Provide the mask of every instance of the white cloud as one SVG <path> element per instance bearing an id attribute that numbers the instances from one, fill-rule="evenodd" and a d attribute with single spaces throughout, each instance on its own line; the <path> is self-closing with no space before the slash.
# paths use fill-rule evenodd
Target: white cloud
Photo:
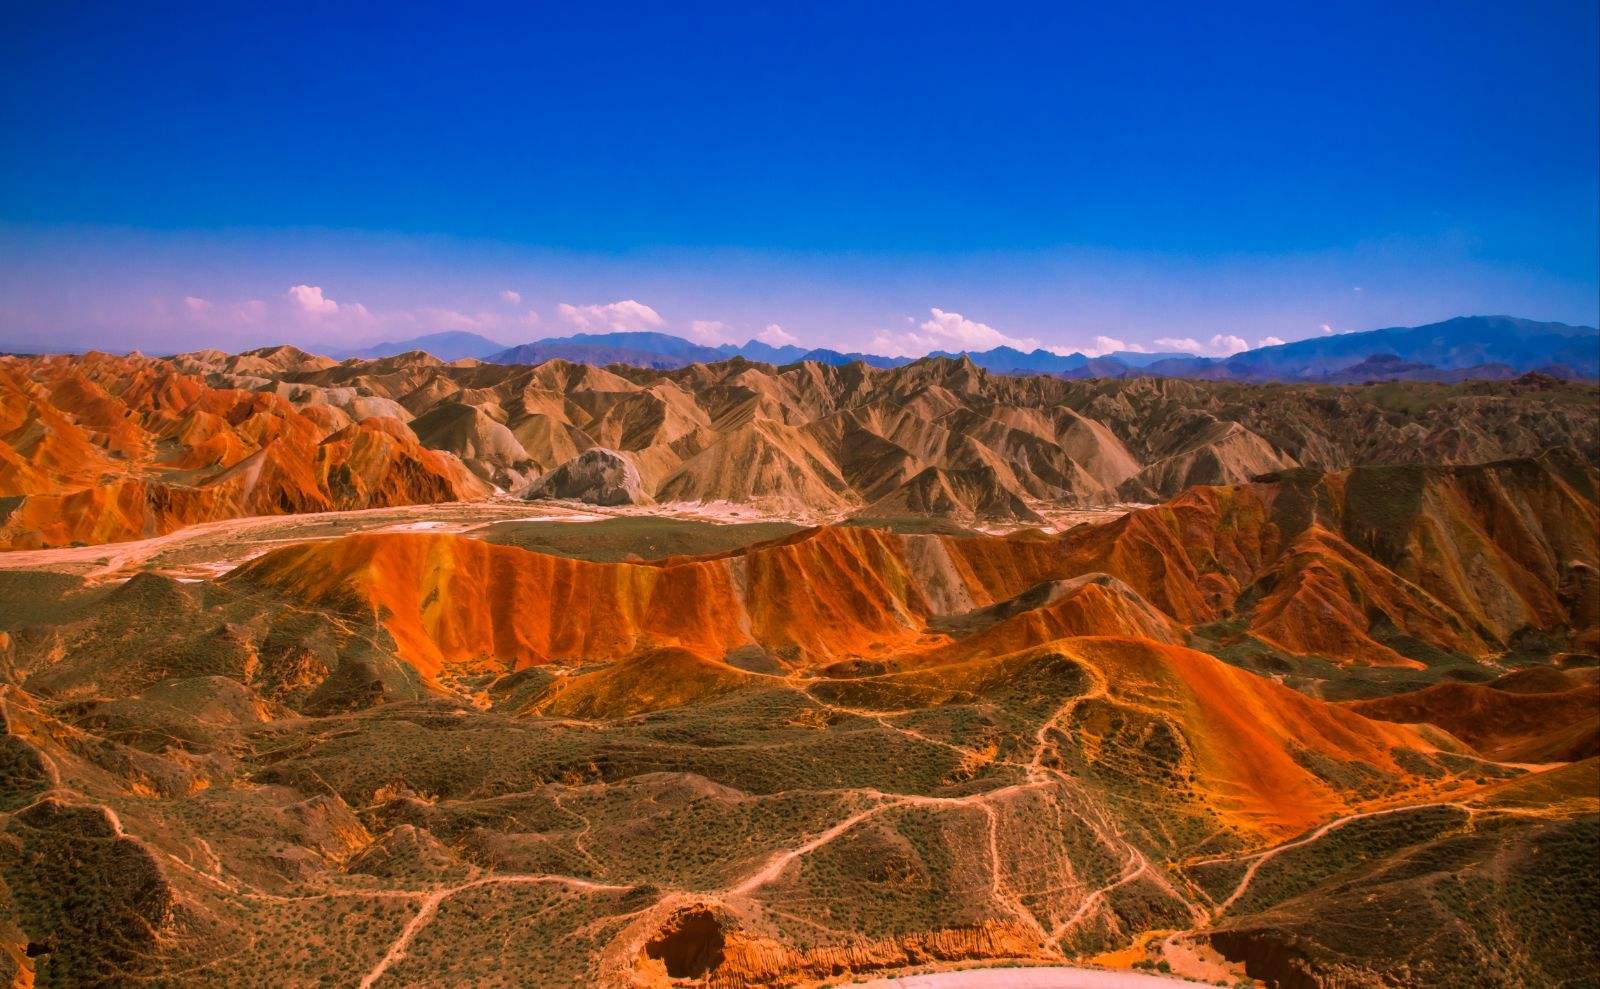
<path id="1" fill-rule="evenodd" d="M 517 291 L 507 289 L 500 293 L 500 298 L 507 303 L 514 306 L 519 305 L 522 301 L 522 296 Z"/>
<path id="2" fill-rule="evenodd" d="M 349 325 L 364 325 L 372 320 L 372 315 L 362 303 L 340 303 L 324 295 L 323 290 L 318 286 L 301 284 L 292 287 L 284 294 L 293 310 L 303 317 L 318 321 L 337 317 L 339 322 Z"/>
<path id="3" fill-rule="evenodd" d="M 334 300 L 325 297 L 320 286 L 300 285 L 290 287 L 286 294 L 291 303 L 307 314 L 326 315 L 337 313 L 340 307 Z"/>
<path id="4" fill-rule="evenodd" d="M 1284 345 L 1285 341 L 1279 337 L 1273 336 L 1267 336 L 1258 342 L 1258 347 L 1267 347 Z"/>
<path id="5" fill-rule="evenodd" d="M 1148 352 L 1144 346 L 1108 336 L 1100 335 L 1093 338 L 1091 346 L 1081 349 L 1084 355 L 1090 357 L 1098 357 L 1107 355 L 1117 352 L 1126 352 L 1143 353 Z M 1053 351 L 1064 355 L 1070 352 L 1063 348 L 1048 348 Z"/>
<path id="6" fill-rule="evenodd" d="M 1160 338 L 1155 341 L 1155 345 L 1159 350 L 1184 352 L 1200 356 L 1224 357 L 1249 349 L 1248 343 L 1243 339 L 1235 335 L 1217 334 L 1204 343 L 1192 338 Z"/>
<path id="7" fill-rule="evenodd" d="M 756 335 L 756 339 L 775 347 L 780 347 L 797 343 L 797 338 L 778 324 L 773 323 L 766 326 L 762 332 Z"/>
<path id="8" fill-rule="evenodd" d="M 362 303 L 337 301 L 327 296 L 319 285 L 298 284 L 267 300 L 215 301 L 193 296 L 182 297 L 180 302 L 156 300 L 163 314 L 183 317 L 190 323 L 205 330 L 217 345 L 256 345 L 265 340 L 285 341 L 311 347 L 335 343 L 359 344 L 406 339 L 417 334 L 454 330 L 475 332 L 501 342 L 527 338 L 530 331 L 541 323 L 537 310 L 470 312 L 442 305 L 372 312 Z"/>
<path id="9" fill-rule="evenodd" d="M 1081 349 L 1085 355 L 1091 357 L 1099 357 L 1113 352 L 1128 349 L 1125 341 L 1107 336 L 1100 335 L 1093 338 L 1091 346 Z"/>
<path id="10" fill-rule="evenodd" d="M 1006 345 L 1026 352 L 1042 347 L 1038 339 L 1012 337 L 986 324 L 971 320 L 958 313 L 931 308 L 931 318 L 912 330 L 900 332 L 880 331 L 876 334 L 869 349 L 873 352 L 887 356 L 919 357 L 936 350 L 955 352 L 966 350 L 982 351 Z"/>
<path id="11" fill-rule="evenodd" d="M 1331 335 L 1336 333 L 1335 329 L 1328 323 L 1324 323 L 1319 327 L 1323 335 Z"/>
<path id="12" fill-rule="evenodd" d="M 1354 286 L 1352 290 L 1355 293 L 1363 293 L 1364 291 L 1363 287 L 1359 286 Z"/>
<path id="13" fill-rule="evenodd" d="M 565 303 L 558 305 L 558 311 L 562 319 L 582 330 L 591 331 L 619 331 L 640 330 L 664 326 L 664 320 L 653 308 L 633 300 L 624 300 L 602 305 L 575 306 Z"/>
<path id="14" fill-rule="evenodd" d="M 325 295 L 320 286 L 301 284 L 290 287 L 285 293 L 280 309 L 286 304 L 288 318 L 297 322 L 309 332 L 314 332 L 316 341 L 336 338 L 327 335 L 344 333 L 355 339 L 364 334 L 382 330 L 397 320 L 414 325 L 414 315 L 406 313 L 375 315 L 360 302 L 339 302 Z"/>
<path id="15" fill-rule="evenodd" d="M 729 325 L 720 321 L 702 320 L 693 320 L 690 325 L 689 338 L 695 342 L 710 346 L 734 342 L 733 335 L 734 329 Z"/>
<path id="16" fill-rule="evenodd" d="M 990 326 L 967 318 L 960 314 L 934 308 L 930 310 L 932 318 L 920 325 L 921 331 L 935 338 L 945 340 L 964 349 L 989 349 L 1016 341 Z M 1036 345 L 1037 341 L 1027 341 Z"/>

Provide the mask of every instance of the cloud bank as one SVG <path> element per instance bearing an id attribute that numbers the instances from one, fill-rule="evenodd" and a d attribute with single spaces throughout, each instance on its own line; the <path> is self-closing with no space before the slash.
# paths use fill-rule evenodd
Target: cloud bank
<path id="1" fill-rule="evenodd" d="M 665 322 L 656 310 L 635 300 L 629 299 L 610 303 L 577 306 L 565 302 L 557 306 L 559 317 L 583 332 L 616 332 L 654 330 L 664 326 Z"/>
<path id="2" fill-rule="evenodd" d="M 1058 348 L 1047 348 L 1036 338 L 1010 336 L 986 324 L 968 318 L 959 313 L 946 311 L 935 307 L 930 309 L 930 318 L 910 331 L 878 331 L 868 348 L 869 352 L 892 357 L 920 357 L 934 351 L 989 350 L 1003 345 L 1024 351 L 1046 349 L 1061 353 L 1068 352 Z"/>
<path id="3" fill-rule="evenodd" d="M 1196 356 L 1225 357 L 1250 349 L 1249 344 L 1241 337 L 1230 334 L 1217 334 L 1204 343 L 1189 337 L 1176 338 L 1172 337 L 1158 338 L 1154 343 L 1157 351 L 1174 351 L 1192 354 Z"/>

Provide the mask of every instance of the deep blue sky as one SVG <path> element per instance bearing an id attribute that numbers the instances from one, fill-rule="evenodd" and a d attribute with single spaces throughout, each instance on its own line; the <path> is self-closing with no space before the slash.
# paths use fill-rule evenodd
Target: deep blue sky
<path id="1" fill-rule="evenodd" d="M 570 331 L 557 308 L 635 299 L 659 312 L 663 328 L 686 332 L 691 320 L 721 321 L 737 337 L 777 321 L 808 341 L 859 344 L 953 311 L 1014 337 L 1074 347 L 1102 334 L 1149 345 L 1159 337 L 1296 336 L 1490 310 L 1592 323 L 1600 306 L 1600 23 L 1591 1 L 1547 4 L 1160 6 L 853 5 L 828 12 L 692 5 L 490 7 L 468 4 L 412 11 L 334 4 L 220 13 L 203 6 L 14 4 L 0 47 L 0 262 L 0 339 L 49 333 L 97 340 L 124 325 L 140 343 L 184 345 L 217 329 L 217 313 L 255 298 L 267 308 L 248 336 L 370 335 L 441 328 L 422 310 L 447 310 L 505 339 Z M 366 309 L 368 323 L 277 312 L 297 283 Z M 186 295 L 212 305 L 205 320 L 172 319 Z M 509 319 L 537 310 L 539 334 Z"/>

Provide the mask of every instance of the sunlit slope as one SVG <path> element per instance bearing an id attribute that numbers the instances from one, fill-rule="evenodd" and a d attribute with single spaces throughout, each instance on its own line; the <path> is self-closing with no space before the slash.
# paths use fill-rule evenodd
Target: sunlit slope
<path id="1" fill-rule="evenodd" d="M 796 669 L 862 654 L 882 655 L 916 646 L 931 614 L 965 610 L 1012 596 L 1059 571 L 1059 549 L 1053 542 L 1022 538 L 957 539 L 935 536 L 905 536 L 859 527 L 826 527 L 722 557 L 668 560 L 658 564 L 598 563 L 555 557 L 457 536 L 426 534 L 365 535 L 278 550 L 236 571 L 231 580 L 277 589 L 311 603 L 354 605 L 378 614 L 405 657 L 430 677 L 454 663 L 514 667 L 551 662 L 594 662 L 618 659 L 644 648 L 674 646 L 716 660 L 742 647 L 759 646 L 780 663 Z"/>
<path id="2" fill-rule="evenodd" d="M 1243 830 L 1285 834 L 1374 798 L 1361 787 L 1381 779 L 1399 780 L 1409 774 L 1396 760 L 1402 750 L 1430 754 L 1438 748 L 1410 727 L 1374 721 L 1305 695 L 1191 649 L 1134 638 L 1093 636 L 1059 639 L 1003 656 L 976 649 L 972 658 L 933 667 L 845 680 L 822 681 L 809 688 L 815 695 L 850 709 L 896 710 L 985 700 L 1004 705 L 1045 704 L 1055 711 L 1039 730 L 1044 765 L 1077 772 L 1103 758 L 1145 766 L 1148 785 L 1166 789 L 1169 801 L 1199 800 Z"/>
<path id="3" fill-rule="evenodd" d="M 1369 503 L 1370 474 L 1293 472 L 1246 485 L 1202 488 L 1105 525 L 1080 527 L 1059 538 L 910 536 L 857 527 L 826 527 L 715 558 L 678 558 L 649 564 L 595 563 L 552 557 L 454 536 L 415 534 L 366 535 L 276 551 L 241 569 L 233 579 L 282 591 L 309 602 L 350 604 L 380 616 L 406 657 L 431 677 L 450 664 L 522 665 L 610 661 L 647 648 L 676 647 L 712 660 L 755 646 L 779 669 L 795 671 L 853 658 L 916 665 L 953 641 L 976 636 L 988 649 L 1016 649 L 1063 636 L 1110 633 L 1181 642 L 1185 629 L 1225 620 L 1269 647 L 1344 664 L 1421 667 L 1407 641 L 1464 657 L 1488 657 L 1506 649 L 1523 628 L 1581 637 L 1597 620 L 1588 613 L 1597 558 L 1592 470 L 1551 459 L 1414 472 L 1417 498 L 1386 508 Z M 1050 581 L 1088 581 L 1043 588 L 1003 609 L 979 613 Z M 1458 560 L 1446 570 L 1417 562 L 1423 558 Z"/>

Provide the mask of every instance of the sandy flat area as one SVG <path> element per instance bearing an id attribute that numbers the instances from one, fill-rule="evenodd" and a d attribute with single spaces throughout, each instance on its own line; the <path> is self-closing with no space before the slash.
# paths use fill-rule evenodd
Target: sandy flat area
<path id="1" fill-rule="evenodd" d="M 861 989 L 1171 989 L 1177 985 L 1194 984 L 1178 978 L 1129 972 L 1057 967 L 1037 967 L 1033 968 L 992 968 L 914 975 L 854 984 Z"/>
<path id="2" fill-rule="evenodd" d="M 336 512 L 246 517 L 199 524 L 148 539 L 52 549 L 0 551 L 0 569 L 43 569 L 82 575 L 92 581 L 119 580 L 146 569 L 184 580 L 210 579 L 279 546 L 370 532 L 416 532 L 470 534 L 502 522 L 589 522 L 625 516 L 656 516 L 724 523 L 780 521 L 812 526 L 841 520 L 834 517 L 767 511 L 754 506 L 723 502 L 658 504 L 645 506 L 601 507 L 574 502 L 528 501 L 505 497 L 472 502 L 454 502 Z M 1127 505 L 1108 508 L 1057 511 L 1047 514 L 1047 528 L 1060 532 L 1078 523 L 1107 521 L 1127 512 Z M 1000 534 L 1018 528 L 982 525 L 978 530 Z"/>
<path id="3" fill-rule="evenodd" d="M 498 498 L 472 502 L 454 502 L 336 512 L 244 517 L 199 524 L 148 539 L 52 549 L 0 551 L 0 569 L 39 569 L 78 574 L 97 582 L 123 579 L 140 570 L 149 570 L 184 580 L 210 579 L 279 546 L 373 532 L 471 533 L 502 522 L 592 522 L 614 517 L 652 515 L 717 522 L 782 521 L 817 524 L 829 519 L 787 517 L 722 503 L 690 503 L 643 506 L 601 507 L 581 503 Z"/>

